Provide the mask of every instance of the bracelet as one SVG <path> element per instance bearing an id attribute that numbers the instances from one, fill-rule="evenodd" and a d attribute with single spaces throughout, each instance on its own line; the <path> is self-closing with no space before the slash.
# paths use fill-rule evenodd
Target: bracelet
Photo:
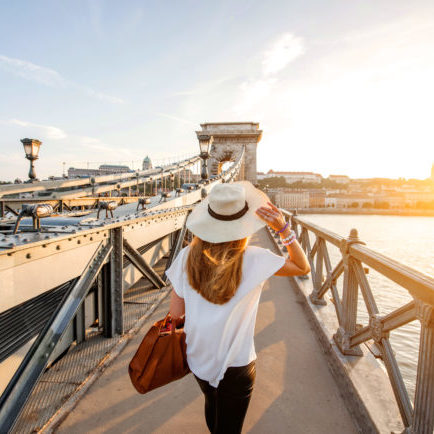
<path id="1" fill-rule="evenodd" d="M 283 242 L 281 243 L 285 246 L 287 246 L 291 245 L 295 240 L 296 242 L 296 237 L 293 237 L 292 240 L 291 240 L 288 242 Z"/>
<path id="2" fill-rule="evenodd" d="M 287 229 L 289 225 L 289 222 L 286 222 L 286 223 L 282 229 L 276 232 L 280 234 L 281 233 Z"/>
<path id="3" fill-rule="evenodd" d="M 288 246 L 292 244 L 296 239 L 297 238 L 294 238 L 290 240 L 290 241 L 282 243 L 284 247 L 285 246 Z"/>
<path id="4" fill-rule="evenodd" d="M 291 230 L 289 235 L 285 238 L 281 239 L 282 243 L 285 242 L 289 241 L 293 238 L 296 238 L 296 235 L 294 231 L 292 230 Z"/>

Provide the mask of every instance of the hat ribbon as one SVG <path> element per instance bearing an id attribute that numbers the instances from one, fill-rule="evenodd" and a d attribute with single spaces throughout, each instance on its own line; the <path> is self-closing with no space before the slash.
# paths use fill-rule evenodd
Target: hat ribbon
<path id="1" fill-rule="evenodd" d="M 224 221 L 230 221 L 235 220 L 240 218 L 246 214 L 249 208 L 247 202 L 246 200 L 244 208 L 237 212 L 237 213 L 230 215 L 225 215 L 219 214 L 212 210 L 209 204 L 208 205 L 208 212 L 213 218 Z"/>

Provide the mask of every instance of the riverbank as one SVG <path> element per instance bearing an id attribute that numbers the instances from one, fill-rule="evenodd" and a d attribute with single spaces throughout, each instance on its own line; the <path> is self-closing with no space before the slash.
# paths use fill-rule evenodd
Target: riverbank
<path id="1" fill-rule="evenodd" d="M 296 210 L 298 214 L 329 214 L 352 215 L 378 215 L 401 216 L 417 216 L 434 217 L 434 210 L 403 209 L 369 209 L 359 208 L 361 209 L 353 208 L 300 208 Z"/>

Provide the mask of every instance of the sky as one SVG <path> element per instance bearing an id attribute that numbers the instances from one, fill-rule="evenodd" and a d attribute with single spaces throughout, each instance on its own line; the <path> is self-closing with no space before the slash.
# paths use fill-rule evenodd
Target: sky
<path id="1" fill-rule="evenodd" d="M 124 2 L 105 0 L 45 1 L 0 0 L 0 180 L 26 179 L 29 165 L 20 140 L 26 136 L 43 141 L 36 167 L 37 176 L 61 175 L 63 167 L 97 167 L 100 163 L 125 164 L 137 169 L 145 154 L 162 163 L 199 152 L 195 132 L 203 122 L 245 121 L 259 122 L 264 135 L 258 146 L 258 171 L 313 171 L 323 175 L 344 174 L 354 177 L 428 178 L 434 158 L 434 2 L 414 0 L 299 0 L 141 1 L 131 0 Z"/>

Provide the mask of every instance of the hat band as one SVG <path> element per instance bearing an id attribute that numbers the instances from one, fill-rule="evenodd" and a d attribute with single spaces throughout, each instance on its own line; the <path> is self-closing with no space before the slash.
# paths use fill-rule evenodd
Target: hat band
<path id="1" fill-rule="evenodd" d="M 213 218 L 224 221 L 230 221 L 235 220 L 240 218 L 246 214 L 249 208 L 246 200 L 244 208 L 237 212 L 237 213 L 230 215 L 225 215 L 219 214 L 215 212 L 211 209 L 210 205 L 208 203 L 208 212 Z"/>

